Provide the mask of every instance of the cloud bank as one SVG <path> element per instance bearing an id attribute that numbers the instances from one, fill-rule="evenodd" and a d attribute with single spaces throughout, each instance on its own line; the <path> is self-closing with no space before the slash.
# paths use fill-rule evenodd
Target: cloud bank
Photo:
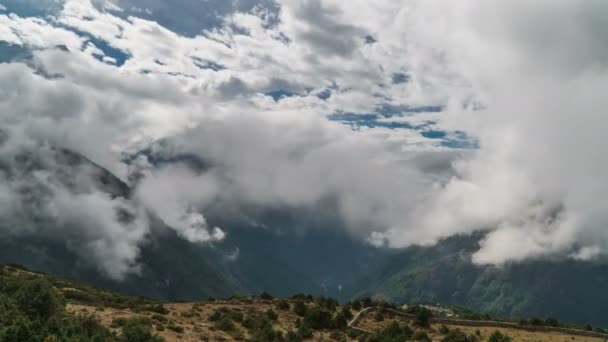
<path id="1" fill-rule="evenodd" d="M 48 190 L 40 199 L 45 212 L 55 212 L 68 242 L 72 233 L 85 240 L 99 267 L 116 278 L 137 270 L 138 249 L 149 233 L 145 212 L 151 211 L 185 238 L 194 242 L 220 241 L 227 232 L 206 219 L 206 210 L 222 208 L 313 208 L 330 202 L 351 233 L 375 244 L 396 247 L 433 243 L 450 235 L 487 231 L 472 261 L 485 265 L 559 256 L 586 260 L 604 256 L 608 243 L 606 204 L 608 157 L 603 153 L 604 119 L 607 51 L 602 43 L 608 28 L 608 6 L 601 1 L 578 2 L 566 0 L 492 2 L 468 0 L 450 4 L 439 1 L 354 1 L 320 0 L 244 3 L 235 7 L 209 2 L 210 11 L 218 15 L 198 25 L 186 19 L 181 26 L 167 13 L 189 9 L 158 0 L 146 7 L 140 1 L 66 1 L 41 17 L 6 2 L 0 14 L 0 47 L 25 47 L 31 54 L 0 65 L 0 124 L 5 134 L 2 150 L 36 149 L 45 158 L 58 147 L 77 152 L 114 173 L 133 188 L 133 197 L 111 196 L 90 185 L 81 190 L 31 172 L 20 178 L 3 171 L 0 195 L 0 212 L 7 218 L 31 215 L 12 204 L 23 178 L 36 177 Z M 3 230 L 15 234 L 39 234 L 10 224 Z M 126 223 L 116 217 L 116 211 L 129 211 L 134 218 Z M 3 170 L 16 170 L 14 157 L 6 157 Z"/>

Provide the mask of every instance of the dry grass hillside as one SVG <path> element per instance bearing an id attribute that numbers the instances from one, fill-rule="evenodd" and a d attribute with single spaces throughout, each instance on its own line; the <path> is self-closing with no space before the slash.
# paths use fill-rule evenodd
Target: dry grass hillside
<path id="1" fill-rule="evenodd" d="M 62 340 L 57 334 L 72 336 L 76 334 L 91 336 L 106 336 L 101 339 L 82 338 L 78 341 L 234 341 L 286 342 L 303 341 L 363 341 L 367 342 L 428 341 L 456 342 L 559 341 L 598 342 L 607 340 L 600 332 L 584 331 L 558 331 L 565 329 L 546 325 L 520 325 L 511 322 L 475 320 L 447 309 L 419 306 L 400 308 L 367 298 L 340 305 L 334 299 L 316 296 L 298 295 L 286 299 L 274 298 L 267 294 L 255 297 L 239 298 L 182 303 L 168 303 L 143 298 L 131 297 L 100 290 L 51 275 L 32 272 L 16 266 L 3 266 L 0 271 L 4 285 L 5 305 L 13 305 L 13 310 L 18 310 L 11 299 L 11 293 L 19 293 L 19 287 L 28 287 L 31 282 L 38 284 L 43 280 L 64 304 L 64 309 L 58 311 L 57 315 L 66 315 L 76 322 L 71 329 L 60 331 L 51 327 L 41 333 L 44 341 Z M 1 326 L 4 321 L 16 326 L 24 322 L 14 322 L 0 311 L 0 341 L 3 333 L 10 332 L 12 328 Z M 77 321 L 90 325 L 91 329 L 79 329 Z M 457 320 L 463 318 L 469 319 L 459 325 Z"/>

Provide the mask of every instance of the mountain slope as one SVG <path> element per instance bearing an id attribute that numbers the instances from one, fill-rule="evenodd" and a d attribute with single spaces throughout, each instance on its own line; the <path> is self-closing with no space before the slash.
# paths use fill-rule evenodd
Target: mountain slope
<path id="1" fill-rule="evenodd" d="M 470 261 L 470 256 L 476 249 L 480 236 L 461 236 L 447 239 L 432 247 L 411 247 L 391 257 L 384 267 L 368 276 L 369 294 L 385 297 L 393 301 L 407 303 L 440 303 L 444 305 L 456 305 L 501 316 L 532 316 L 553 317 L 572 322 L 587 322 L 604 326 L 608 326 L 608 319 L 604 312 L 608 302 L 608 295 L 604 289 L 608 283 L 608 265 L 601 263 L 580 262 L 572 260 L 532 261 L 500 267 L 474 265 Z"/>

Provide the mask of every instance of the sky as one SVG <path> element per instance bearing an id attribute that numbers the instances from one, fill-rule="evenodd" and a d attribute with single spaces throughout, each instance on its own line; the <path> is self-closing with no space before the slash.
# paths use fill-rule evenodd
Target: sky
<path id="1" fill-rule="evenodd" d="M 91 255 L 99 268 L 115 279 L 137 270 L 139 248 L 150 232 L 145 212 L 152 211 L 183 237 L 195 243 L 220 243 L 228 232 L 207 219 L 209 208 L 258 208 L 319 208 L 331 201 L 349 233 L 374 245 L 398 248 L 433 244 L 451 235 L 486 232 L 471 260 L 479 264 L 501 264 L 541 258 L 597 259 L 605 257 L 608 246 L 608 201 L 608 157 L 604 149 L 608 49 L 604 41 L 608 31 L 608 3 L 602 0 L 481 1 L 395 0 L 236 0 L 232 2 L 216 0 L 0 0 L 0 219 L 12 223 L 0 228 L 4 234 L 48 234 L 70 240 L 77 251 Z M 77 152 L 115 174 L 134 189 L 134 198 L 113 197 L 91 185 L 91 169 L 78 170 L 78 187 L 69 187 L 53 172 L 32 172 L 15 162 L 24 150 L 35 150 L 48 170 L 62 169 L 52 157 L 58 147 Z M 32 209 L 60 222 L 61 232 L 41 232 L 32 221 Z M 34 209 L 21 190 L 37 183 L 44 191 Z M 117 209 L 130 211 L 135 219 L 126 223 L 115 218 Z M 185 160 L 199 160 L 204 166 L 194 167 Z M 161 158 L 173 158 L 173 163 L 157 163 Z"/>

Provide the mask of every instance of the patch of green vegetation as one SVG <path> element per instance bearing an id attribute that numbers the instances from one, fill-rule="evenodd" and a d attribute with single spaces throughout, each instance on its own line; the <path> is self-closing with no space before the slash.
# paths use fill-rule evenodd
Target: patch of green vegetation
<path id="1" fill-rule="evenodd" d="M 444 342 L 478 342 L 479 338 L 475 335 L 471 334 L 472 335 L 467 335 L 463 332 L 457 329 L 453 329 L 455 330 L 450 330 L 444 337 L 441 341 Z"/>
<path id="2" fill-rule="evenodd" d="M 66 313 L 65 308 L 65 299 L 49 281 L 42 277 L 22 272 L 15 272 L 13 267 L 10 271 L 4 268 L 0 274 L 0 341 L 45 341 L 120 341 L 120 339 L 103 326 L 91 316 L 73 316 Z"/>
<path id="3" fill-rule="evenodd" d="M 400 324 L 395 321 L 394 321 L 383 330 L 375 333 L 369 336 L 365 340 L 365 342 L 397 342 L 409 340 L 413 337 L 414 333 L 410 327 L 404 324 Z"/>
<path id="4" fill-rule="evenodd" d="M 288 301 L 283 299 L 282 299 L 278 301 L 276 306 L 277 306 L 278 309 L 283 311 L 287 311 L 290 309 L 290 305 Z"/>
<path id="5" fill-rule="evenodd" d="M 301 317 L 304 317 L 306 314 L 308 310 L 308 308 L 307 306 L 303 300 L 297 300 L 294 305 L 293 308 L 293 312 L 297 315 Z"/>
<path id="6" fill-rule="evenodd" d="M 508 336 L 504 334 L 503 335 L 500 331 L 496 331 L 489 337 L 488 342 L 511 342 L 511 338 Z"/>

